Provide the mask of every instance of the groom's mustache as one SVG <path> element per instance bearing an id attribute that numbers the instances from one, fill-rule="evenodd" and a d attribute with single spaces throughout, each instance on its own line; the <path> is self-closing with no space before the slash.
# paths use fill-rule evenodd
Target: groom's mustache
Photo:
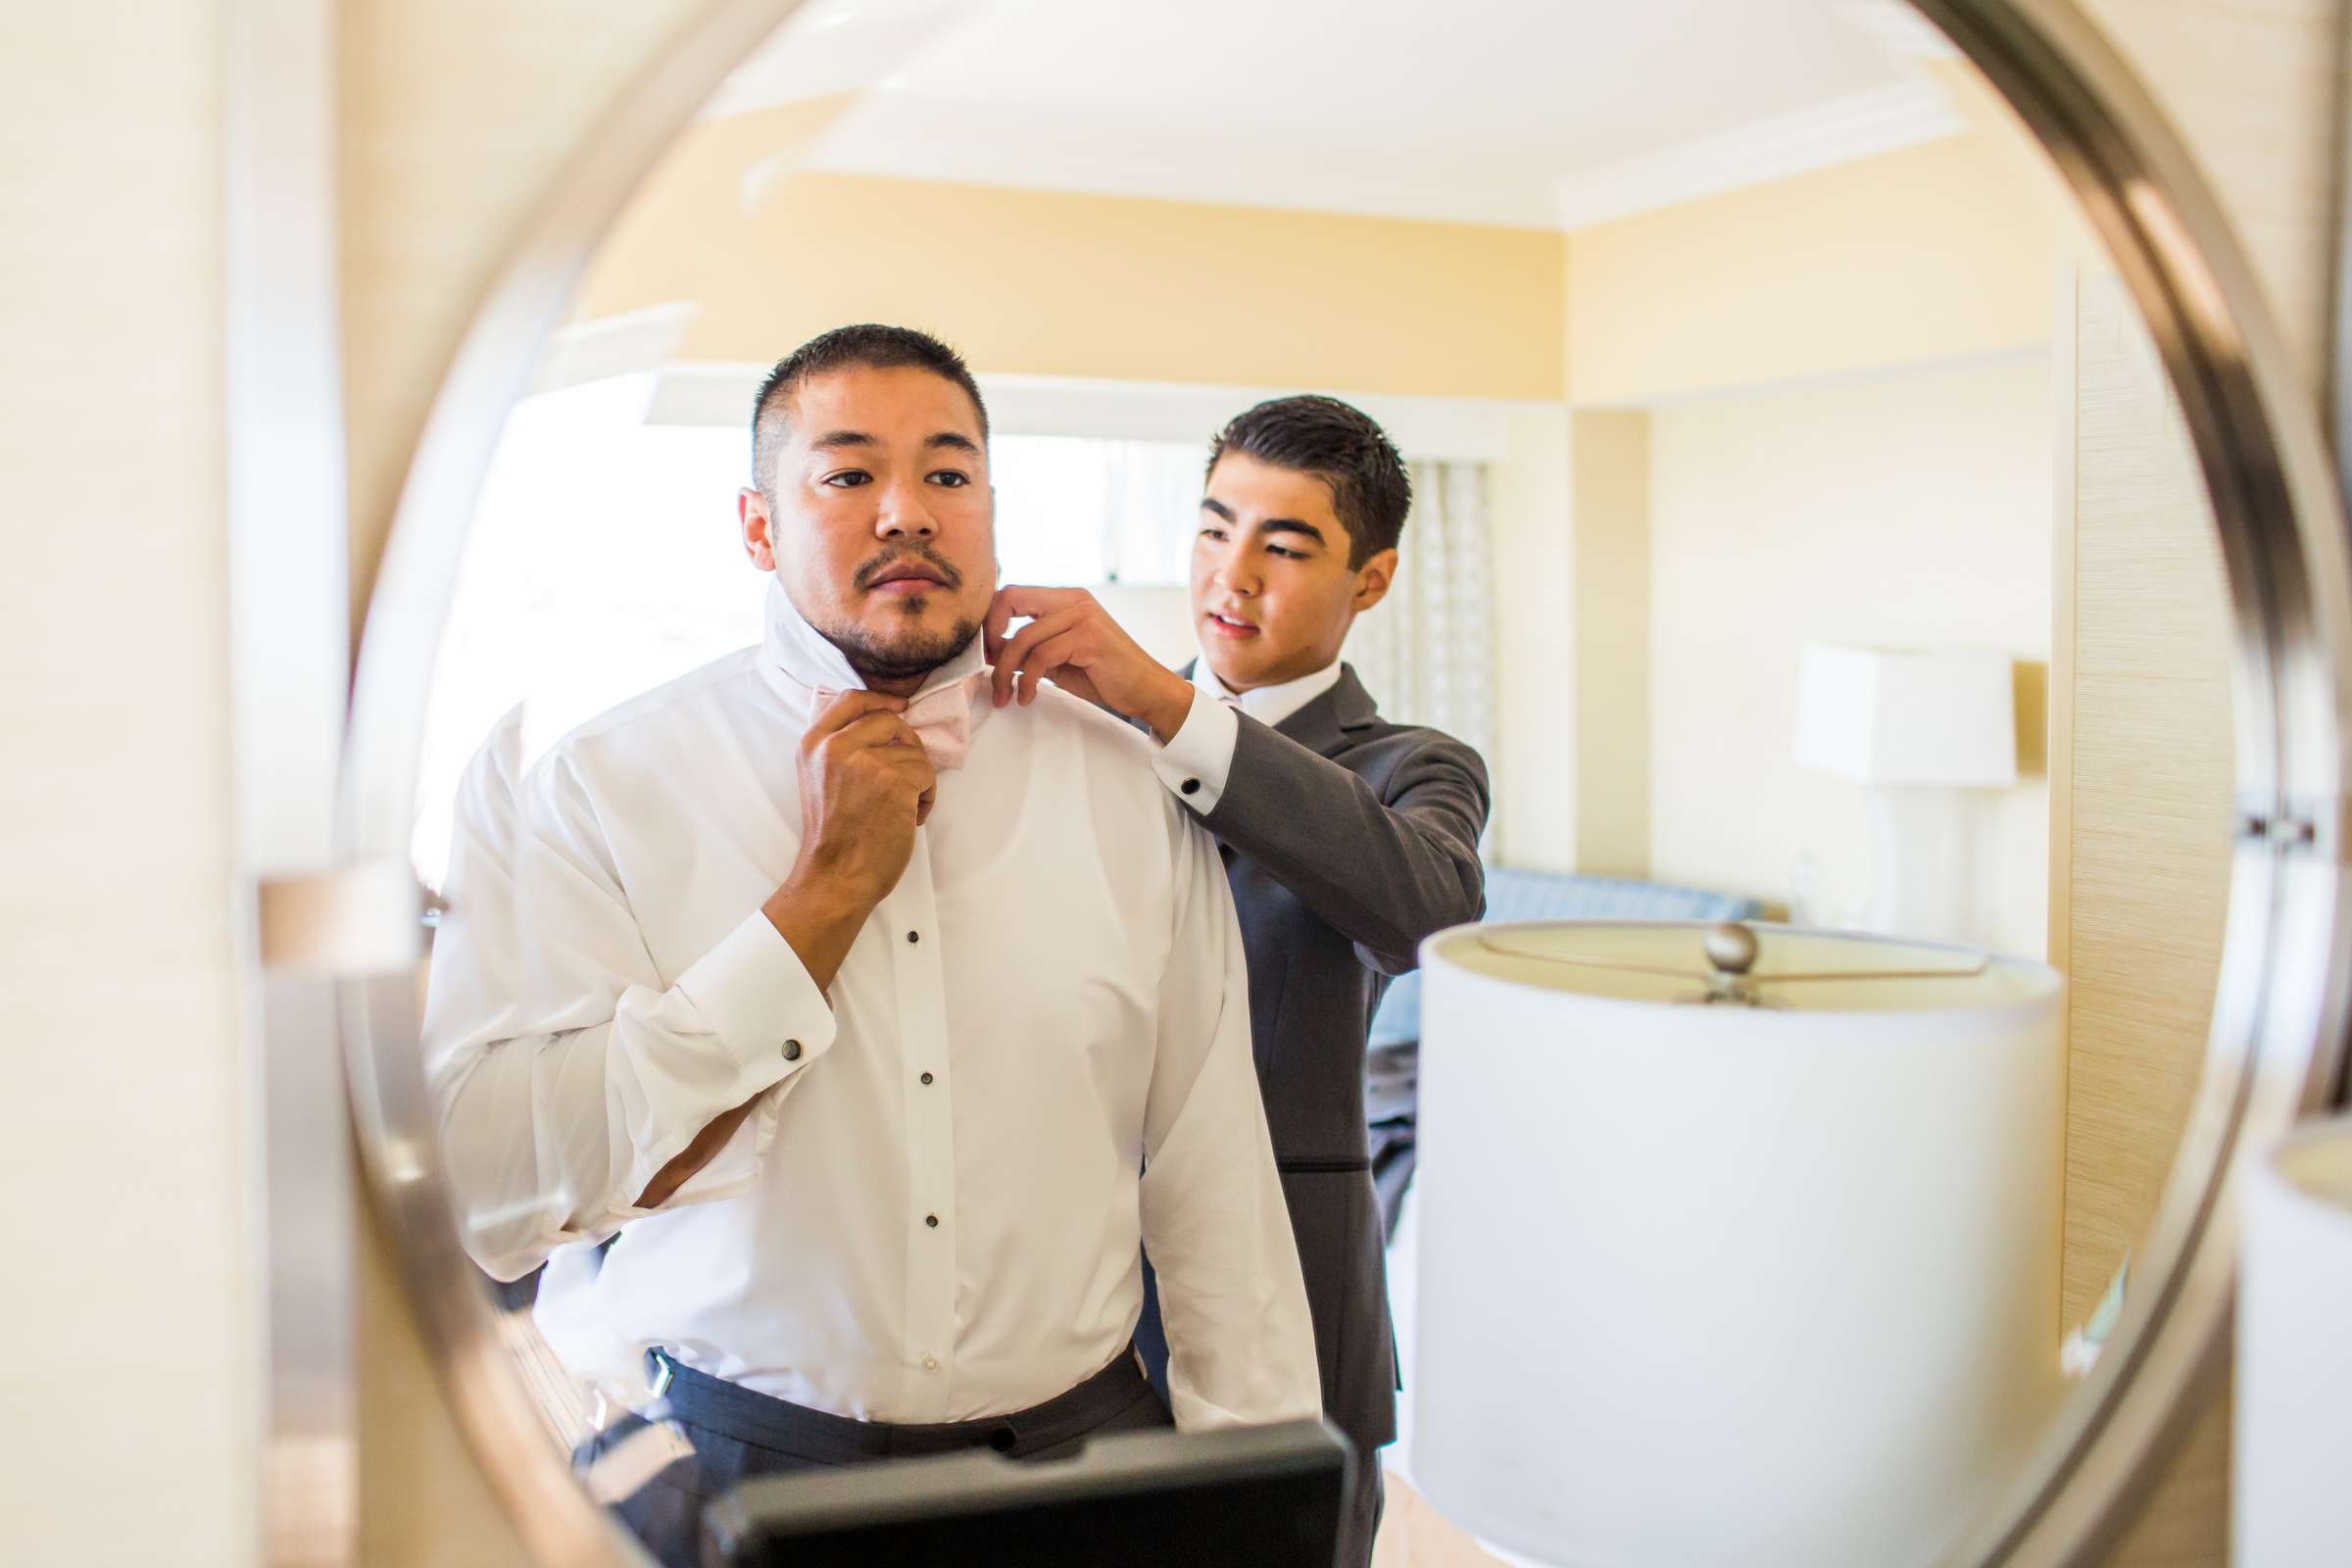
<path id="1" fill-rule="evenodd" d="M 869 588 L 884 571 L 909 562 L 919 562 L 939 575 L 945 586 L 952 590 L 961 587 L 963 574 L 929 546 L 921 545 L 911 548 L 890 550 L 860 564 L 853 574 L 853 586 L 861 591 Z"/>

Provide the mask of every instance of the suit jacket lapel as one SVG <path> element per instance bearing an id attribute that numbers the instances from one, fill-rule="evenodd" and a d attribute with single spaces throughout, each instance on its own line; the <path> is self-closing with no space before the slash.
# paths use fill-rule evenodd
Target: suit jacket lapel
<path id="1" fill-rule="evenodd" d="M 1329 759 L 1353 745 L 1353 733 L 1371 725 L 1377 718 L 1376 707 L 1350 665 L 1343 664 L 1338 683 L 1275 726 L 1276 731 Z"/>

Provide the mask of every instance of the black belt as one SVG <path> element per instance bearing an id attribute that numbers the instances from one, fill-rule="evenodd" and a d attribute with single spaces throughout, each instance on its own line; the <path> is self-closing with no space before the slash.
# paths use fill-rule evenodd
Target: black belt
<path id="1" fill-rule="evenodd" d="M 1095 1430 L 1152 1394 L 1132 1346 L 1107 1366 L 1070 1390 L 1028 1409 L 971 1421 L 930 1424 L 869 1422 L 807 1408 L 685 1367 L 658 1348 L 647 1352 L 648 1363 L 673 1416 L 687 1426 L 810 1461 L 839 1465 L 888 1458 L 931 1455 L 985 1447 L 1015 1456 L 1057 1446 Z"/>

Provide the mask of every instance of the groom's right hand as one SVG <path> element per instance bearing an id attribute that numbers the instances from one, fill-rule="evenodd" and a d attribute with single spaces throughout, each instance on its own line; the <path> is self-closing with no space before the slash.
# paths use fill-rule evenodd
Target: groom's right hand
<path id="1" fill-rule="evenodd" d="M 932 801 L 937 777 L 914 730 L 905 720 L 906 701 L 867 689 L 846 693 L 818 713 L 801 741 L 797 764 L 803 827 L 798 857 L 786 879 L 763 904 L 761 911 L 794 952 L 820 992 L 829 988 L 869 914 L 898 882 L 911 856 L 913 834 Z M 636 1200 L 639 1207 L 659 1207 L 715 1156 L 760 1101 L 758 1095 L 710 1120 L 691 1143 L 660 1170 Z"/>
<path id="2" fill-rule="evenodd" d="M 800 743 L 798 764 L 802 824 L 800 850 L 791 872 L 762 907 L 821 988 L 829 985 L 866 917 L 897 884 L 911 857 L 914 832 L 929 810 L 938 779 L 917 736 L 905 719 L 906 700 L 862 689 L 844 694 L 818 712 Z"/>

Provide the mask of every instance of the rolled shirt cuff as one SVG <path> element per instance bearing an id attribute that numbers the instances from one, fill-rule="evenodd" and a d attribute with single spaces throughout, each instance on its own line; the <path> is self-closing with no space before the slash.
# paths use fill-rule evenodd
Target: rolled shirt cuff
<path id="1" fill-rule="evenodd" d="M 739 1068 L 780 1068 L 776 1082 L 806 1067 L 828 1049 L 835 1036 L 835 1019 L 829 1003 L 790 945 L 763 912 L 756 911 L 678 977 L 674 986 L 706 1020 Z"/>
<path id="2" fill-rule="evenodd" d="M 1232 709 L 1197 688 L 1186 719 L 1154 760 L 1154 768 L 1163 783 L 1200 816 L 1213 811 L 1228 783 L 1239 735 L 1239 717 Z"/>

